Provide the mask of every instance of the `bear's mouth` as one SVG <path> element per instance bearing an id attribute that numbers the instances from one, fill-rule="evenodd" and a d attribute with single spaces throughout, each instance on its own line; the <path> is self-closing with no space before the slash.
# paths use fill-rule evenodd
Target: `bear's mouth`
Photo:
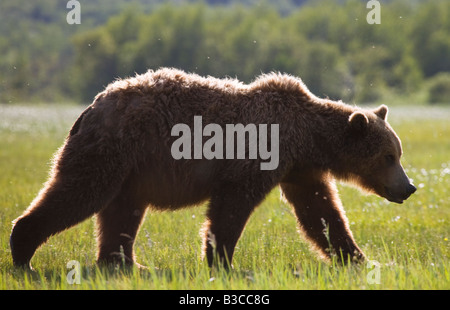
<path id="1" fill-rule="evenodd" d="M 385 194 L 384 196 L 388 201 L 396 203 L 401 204 L 404 202 L 404 199 L 397 197 L 394 195 L 392 193 L 389 188 L 385 186 L 384 188 Z"/>
<path id="2" fill-rule="evenodd" d="M 387 198 L 387 200 L 390 200 L 388 201 L 396 203 L 400 204 L 403 204 L 404 200 L 400 199 L 393 199 Z"/>

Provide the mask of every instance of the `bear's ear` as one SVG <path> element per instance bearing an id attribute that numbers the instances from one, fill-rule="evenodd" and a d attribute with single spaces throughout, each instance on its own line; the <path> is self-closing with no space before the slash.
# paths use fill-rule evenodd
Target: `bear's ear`
<path id="1" fill-rule="evenodd" d="M 386 105 L 381 105 L 380 107 L 376 108 L 373 112 L 379 117 L 386 121 L 387 120 L 388 108 Z"/>
<path id="2" fill-rule="evenodd" d="M 349 119 L 349 123 L 352 130 L 360 134 L 364 134 L 366 132 L 369 122 L 368 118 L 367 117 L 364 113 L 358 111 L 354 111 L 350 116 Z"/>

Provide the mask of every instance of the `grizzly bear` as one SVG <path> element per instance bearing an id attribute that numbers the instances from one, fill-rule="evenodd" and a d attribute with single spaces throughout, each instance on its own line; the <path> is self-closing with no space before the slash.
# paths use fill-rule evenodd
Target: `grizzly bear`
<path id="1" fill-rule="evenodd" d="M 125 263 L 133 265 L 135 261 L 133 246 L 137 233 L 148 207 L 154 210 L 174 210 L 208 201 L 203 241 L 204 249 L 208 264 L 230 266 L 236 244 L 252 212 L 272 189 L 278 185 L 286 201 L 292 205 L 300 229 L 325 260 L 335 256 L 340 262 L 363 261 L 365 256 L 354 240 L 335 185 L 335 180 L 349 181 L 392 202 L 401 203 L 416 191 L 399 163 L 402 152 L 400 140 L 386 120 L 388 109 L 384 105 L 372 111 L 314 96 L 299 78 L 279 73 L 264 74 L 248 85 L 233 79 L 206 78 L 174 69 L 165 68 L 111 83 L 77 119 L 63 145 L 56 154 L 49 180 L 22 216 L 15 220 L 10 239 L 10 243 L 14 265 L 30 267 L 30 261 L 37 248 L 50 237 L 96 214 L 98 241 L 98 263 Z M 215 124 L 224 128 L 229 124 L 277 125 L 277 135 L 267 134 L 266 148 L 278 146 L 278 162 L 269 169 L 261 169 L 262 157 L 227 158 L 196 156 L 175 159 L 172 153 L 174 142 L 180 138 L 171 131 L 176 124 L 186 124 L 194 134 L 194 117 L 202 116 L 202 125 Z M 203 134 L 201 144 L 209 138 Z M 244 156 L 251 151 L 247 145 Z M 259 135 L 258 143 L 265 139 Z"/>

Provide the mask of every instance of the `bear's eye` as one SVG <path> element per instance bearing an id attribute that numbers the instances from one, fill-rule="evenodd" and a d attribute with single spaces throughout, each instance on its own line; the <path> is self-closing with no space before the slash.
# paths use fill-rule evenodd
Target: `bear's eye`
<path id="1" fill-rule="evenodd" d="M 391 154 L 387 154 L 389 155 L 385 155 L 385 159 L 386 161 L 389 165 L 394 164 L 395 160 L 395 156 Z"/>

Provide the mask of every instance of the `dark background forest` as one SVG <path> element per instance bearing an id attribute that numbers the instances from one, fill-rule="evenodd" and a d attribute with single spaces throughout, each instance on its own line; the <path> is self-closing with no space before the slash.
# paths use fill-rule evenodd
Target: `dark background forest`
<path id="1" fill-rule="evenodd" d="M 340 1 L 306 1 L 294 0 L 272 1 L 169 1 L 81 0 L 81 24 L 69 25 L 66 20 L 68 11 L 67 1 L 43 0 L 1 0 L 0 5 L 0 103 L 57 102 L 90 103 L 97 92 L 116 78 L 131 76 L 164 66 L 176 67 L 191 72 L 219 77 L 234 77 L 249 83 L 259 74 L 274 71 L 284 72 L 301 77 L 311 90 L 318 96 L 344 100 L 350 103 L 367 103 L 382 102 L 405 104 L 450 103 L 450 0 L 418 1 L 381 1 L 381 24 L 367 24 L 366 16 L 370 9 L 366 8 L 367 1 L 356 0 Z"/>

